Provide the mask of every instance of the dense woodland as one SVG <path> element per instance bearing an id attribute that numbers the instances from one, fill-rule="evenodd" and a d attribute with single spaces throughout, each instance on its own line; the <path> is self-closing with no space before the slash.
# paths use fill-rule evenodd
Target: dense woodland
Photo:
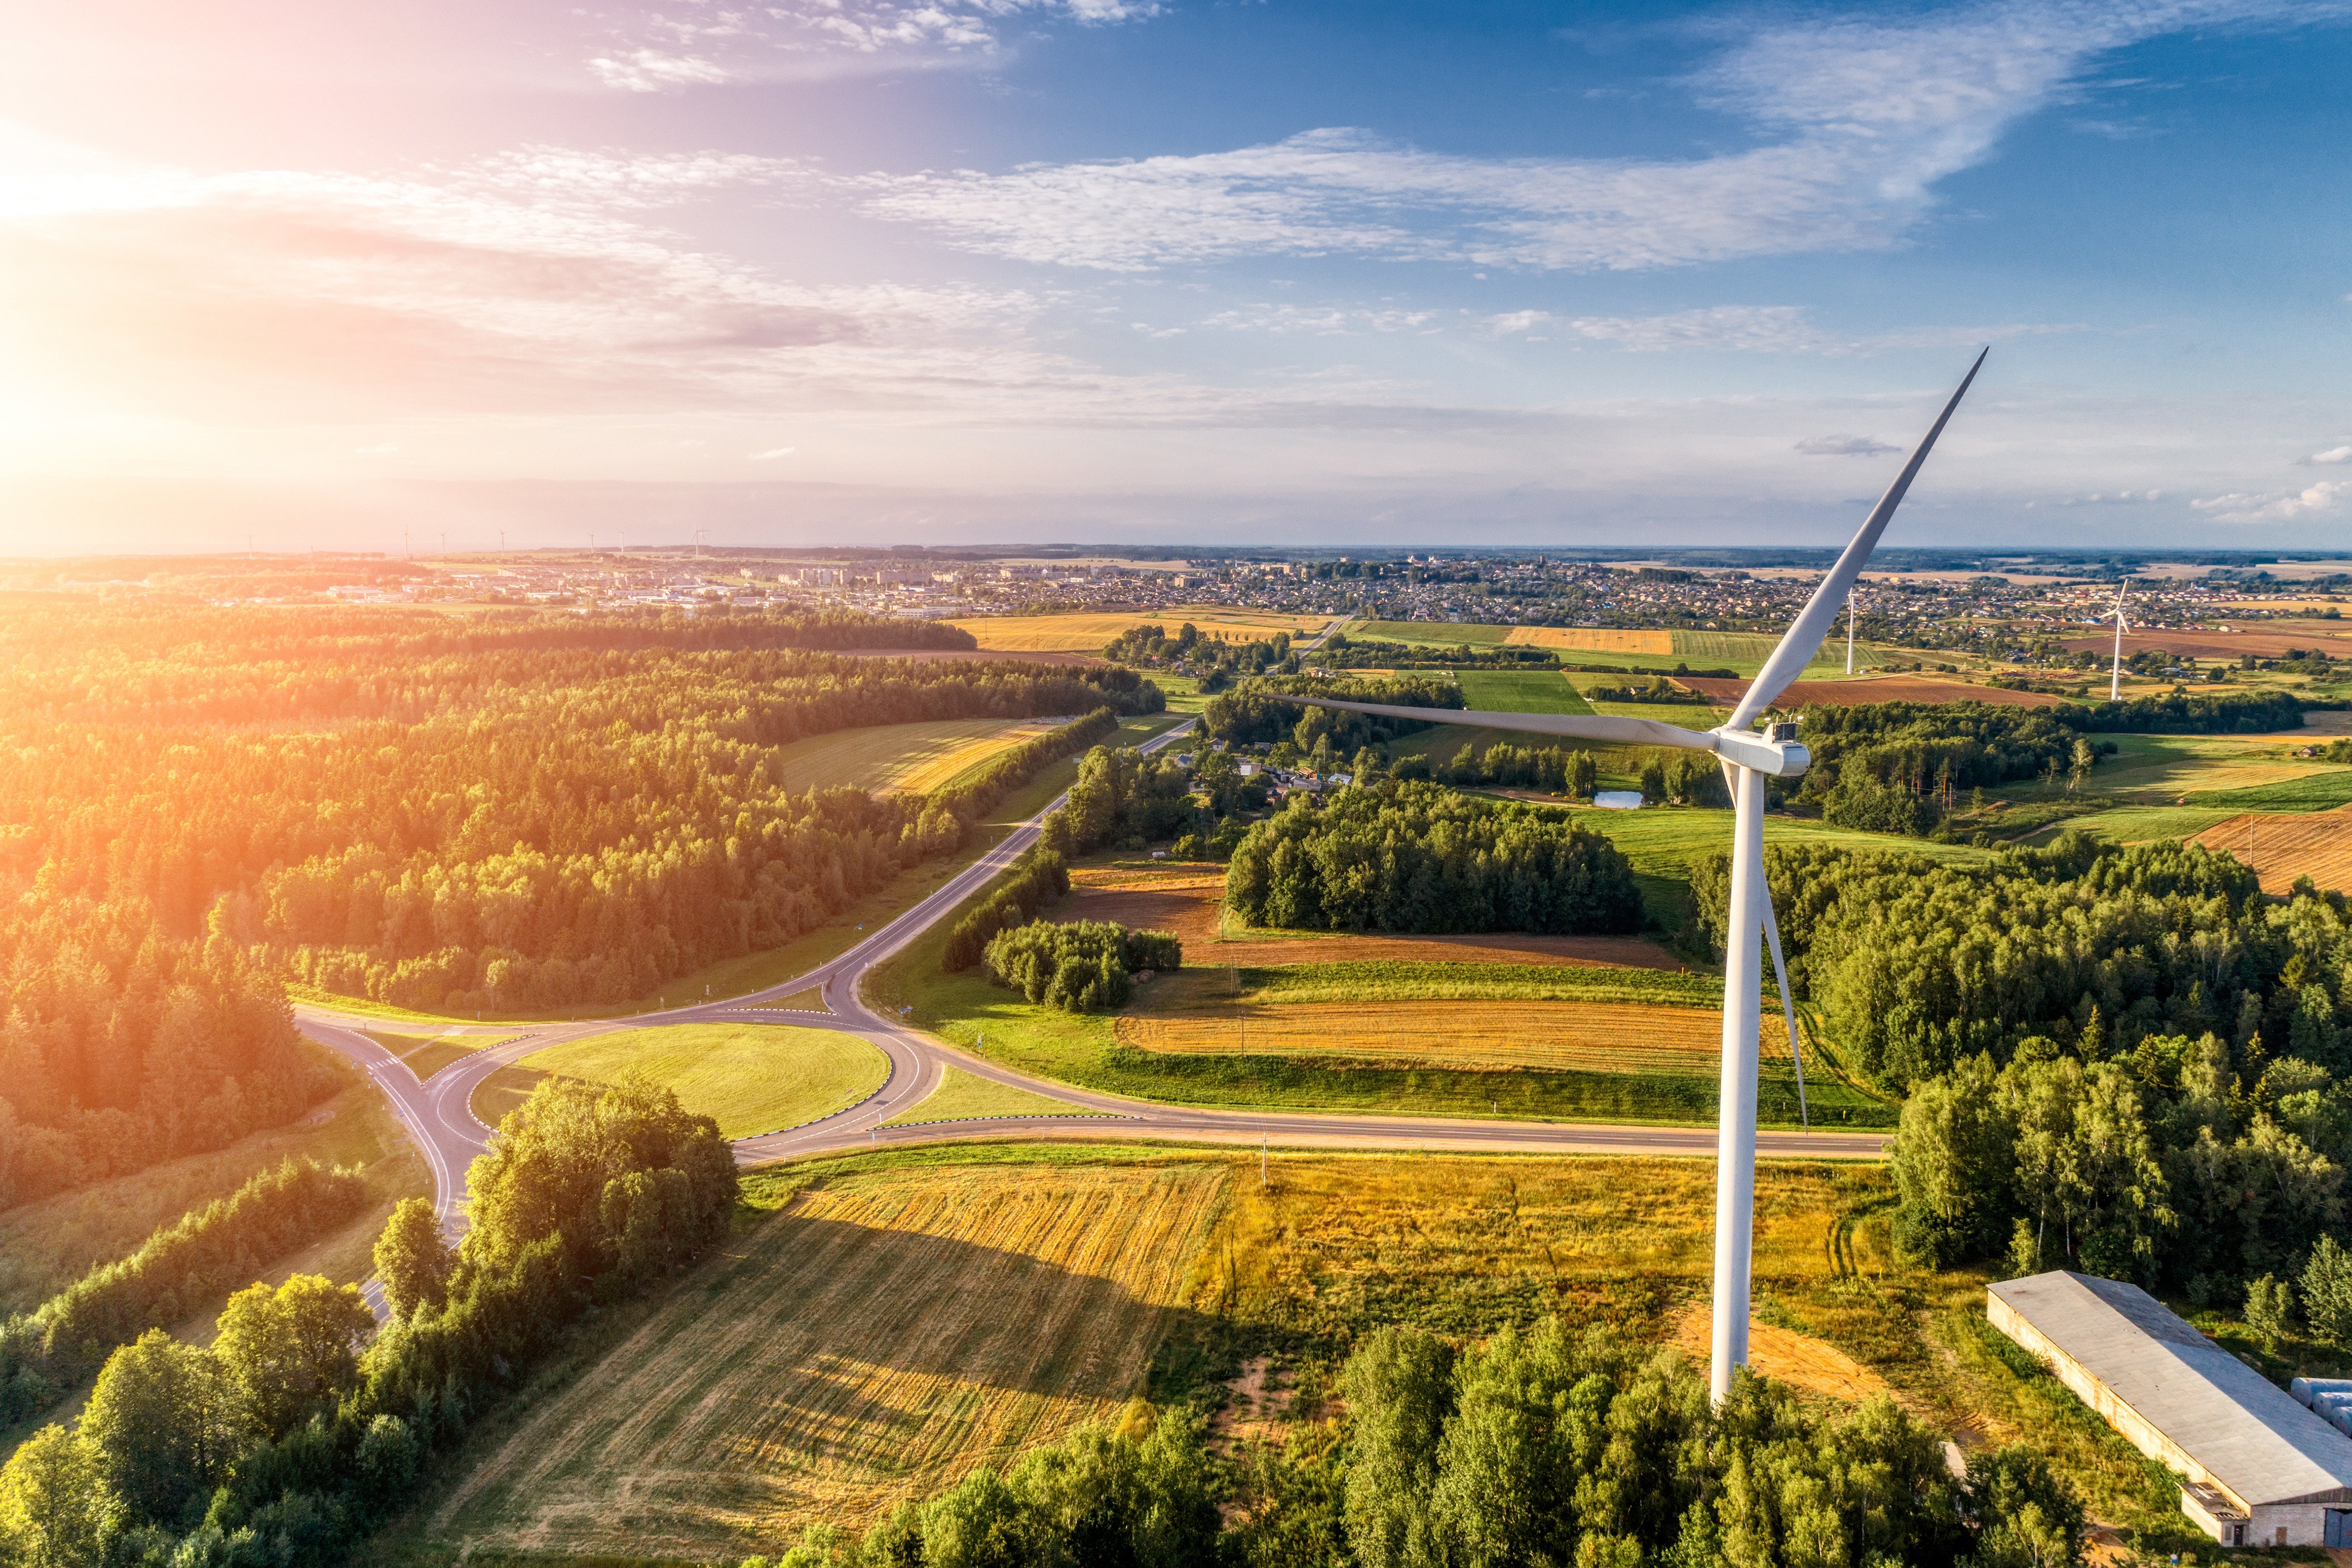
<path id="1" fill-rule="evenodd" d="M 2119 848 L 2070 833 L 2047 849 L 2009 852 L 1980 866 L 1812 846 L 1769 849 L 1766 864 L 1795 988 L 1819 1009 L 1852 1068 L 1907 1097 L 1895 1153 L 1906 1245 L 1933 1260 L 1998 1259 L 2015 1270 L 2069 1265 L 2232 1302 L 2259 1277 L 2301 1275 L 2320 1237 L 2343 1222 L 2343 1171 L 2352 1154 L 2352 933 L 2344 896 L 2301 888 L 2284 903 L 2261 896 L 2252 870 L 2197 846 L 2168 842 Z M 1719 944 L 1729 868 L 1717 856 L 1694 876 L 1702 923 Z"/>
<path id="2" fill-rule="evenodd" d="M 1022 775 L 1162 701 L 1133 671 L 1013 663 L 896 660 L 808 651 L 890 643 L 969 645 L 956 629 L 835 615 L 604 618 L 520 612 L 444 616 L 415 612 L 26 607 L 0 622 L 0 1206 L 232 1141 L 299 1114 L 338 1085 L 300 1056 L 281 983 L 449 1012 L 510 1011 L 632 999 L 715 960 L 782 945 L 919 860 L 961 845 L 977 814 Z M 780 747 L 832 730 L 907 720 L 1092 714 L 1112 713 L 1019 749 L 976 784 L 929 799 L 844 789 L 793 795 L 775 782 Z"/>
<path id="3" fill-rule="evenodd" d="M 1743 1377 L 1720 1412 L 1678 1354 L 1643 1357 L 1607 1333 L 1572 1334 L 1553 1319 L 1464 1351 L 1412 1329 L 1382 1329 L 1352 1354 L 1339 1378 L 1347 1416 L 1340 1432 L 1301 1429 L 1286 1446 L 1249 1445 L 1223 1457 L 1207 1447 L 1199 1416 L 1173 1409 L 1139 1431 L 1089 1428 L 1026 1455 L 1006 1474 L 982 1469 L 934 1499 L 904 1504 L 862 1538 L 821 1525 L 779 1559 L 751 1559 L 744 1568 L 993 1568 L 1013 1564 L 1115 1564 L 1121 1568 L 1444 1568 L 1448 1565 L 1556 1564 L 1579 1568 L 2077 1568 L 2083 1560 L 2084 1513 L 2032 1452 L 2015 1446 L 1971 1455 L 1968 1481 L 1950 1478 L 1937 1440 L 1885 1398 L 1841 1416 L 1822 1416 L 1772 1384 Z"/>
<path id="4" fill-rule="evenodd" d="M 0 1471 L 0 1563 L 36 1568 L 325 1568 L 349 1561 L 354 1542 L 404 1506 L 426 1463 L 522 1385 L 568 1326 L 597 1303 L 625 1300 L 693 1260 L 726 1234 L 737 1191 L 732 1153 L 711 1120 L 686 1115 L 671 1092 L 635 1080 L 609 1089 L 558 1077 L 543 1082 L 472 1170 L 472 1227 L 455 1254 L 441 1242 L 428 1206 L 411 1199 L 388 1225 L 376 1254 L 396 1315 L 380 1333 L 357 1289 L 299 1274 L 276 1289 L 257 1283 L 232 1298 L 211 1346 L 192 1345 L 155 1329 L 108 1357 L 77 1428 L 50 1426 L 28 1439 Z"/>
<path id="5" fill-rule="evenodd" d="M 989 976 L 999 984 L 1022 993 L 1029 1001 L 1072 1012 L 1114 1011 L 1129 1000 L 1134 975 L 1171 971 L 1181 966 L 1181 939 L 1168 932 L 1129 929 L 1115 923 L 1086 921 L 1057 923 L 1042 920 L 1000 932 L 988 945 L 983 957 Z"/>
<path id="6" fill-rule="evenodd" d="M 1235 850 L 1227 873 L 1226 906 L 1249 924 L 1291 928 L 1446 933 L 1510 930 L 1553 934 L 1624 933 L 1640 929 L 1646 916 L 1630 864 L 1607 837 L 1530 809 L 1472 801 L 1428 783 L 1386 781 L 1339 790 L 1322 801 L 1294 796 L 1276 815 L 1251 829 Z"/>
<path id="7" fill-rule="evenodd" d="M 1289 632 L 1277 631 L 1268 639 L 1240 642 L 1202 635 L 1195 624 L 1184 622 L 1171 636 L 1160 622 L 1131 627 L 1105 648 L 1103 656 L 1118 664 L 1150 669 L 1179 671 L 1197 676 L 1202 691 L 1213 693 L 1222 691 L 1237 680 L 1274 672 L 1291 673 L 1298 668 Z"/>

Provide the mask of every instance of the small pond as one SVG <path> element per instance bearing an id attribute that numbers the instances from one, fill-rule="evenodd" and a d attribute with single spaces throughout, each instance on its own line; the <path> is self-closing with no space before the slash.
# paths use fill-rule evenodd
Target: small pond
<path id="1" fill-rule="evenodd" d="M 1643 804 L 1643 798 L 1639 790 L 1601 790 L 1594 795 L 1594 805 L 1604 809 L 1623 810 L 1640 809 Z"/>

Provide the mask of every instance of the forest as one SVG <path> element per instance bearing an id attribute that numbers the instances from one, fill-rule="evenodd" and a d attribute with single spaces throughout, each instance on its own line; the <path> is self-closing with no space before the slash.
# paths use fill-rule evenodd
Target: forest
<path id="1" fill-rule="evenodd" d="M 1818 1009 L 1849 1066 L 1906 1098 L 1894 1158 L 1905 1201 L 1898 1228 L 1909 1249 L 1937 1261 L 1996 1258 L 2015 1270 L 2074 1265 L 2233 1304 L 2256 1279 L 2303 1274 L 2318 1239 L 2343 1221 L 2342 1179 L 2352 1148 L 2352 935 L 2344 895 L 2301 887 L 2284 902 L 2261 896 L 2252 870 L 2192 844 L 2110 845 L 2071 832 L 2045 849 L 2011 851 L 1984 864 L 1948 864 L 1906 854 L 1805 846 L 1768 849 L 1767 870 L 1794 988 Z M 1720 948 L 1728 859 L 1717 855 L 1693 874 L 1701 925 Z"/>
<path id="2" fill-rule="evenodd" d="M 428 1203 L 408 1199 L 388 1224 L 376 1256 L 395 1315 L 380 1333 L 357 1288 L 299 1273 L 277 1288 L 256 1283 L 231 1298 L 211 1345 L 192 1344 L 153 1329 L 108 1357 L 76 1428 L 50 1425 L 26 1440 L 0 1471 L 0 1562 L 50 1565 L 277 1564 L 314 1568 L 349 1561 L 350 1548 L 406 1503 L 425 1466 L 524 1383 L 568 1326 L 597 1305 L 627 1299 L 689 1263 L 725 1235 L 737 1195 L 732 1153 L 710 1119 L 687 1115 L 671 1092 L 635 1079 L 612 1087 L 551 1077 L 500 1124 L 500 1137 L 473 1166 L 473 1226 L 454 1253 L 440 1239 Z"/>
<path id="3" fill-rule="evenodd" d="M 1152 669 L 1182 670 L 1198 675 L 1201 691 L 1221 692 L 1235 681 L 1272 672 L 1289 673 L 1297 670 L 1289 632 L 1277 631 L 1270 638 L 1247 642 L 1230 642 L 1202 635 L 1196 625 L 1187 622 L 1171 637 L 1160 622 L 1132 626 L 1105 648 L 1104 657 L 1118 664 Z"/>
<path id="4" fill-rule="evenodd" d="M 226 1144 L 301 1113 L 338 1086 L 299 1054 L 284 983 L 405 1006 L 473 1013 L 624 1001 L 719 958 L 782 945 L 925 856 L 951 852 L 1013 777 L 1106 733 L 1118 714 L 1157 711 L 1160 692 L 1128 669 L 851 656 L 808 647 L 963 639 L 955 629 L 844 616 L 636 616 L 25 605 L 0 627 L 0 1205 Z M 973 787 L 929 800 L 845 789 L 792 795 L 772 780 L 776 748 L 828 730 L 920 719 L 1080 715 L 1113 711 L 1018 748 Z"/>
<path id="5" fill-rule="evenodd" d="M 1233 853 L 1226 882 L 1227 907 L 1248 924 L 1290 928 L 1450 933 L 1507 930 L 1550 934 L 1625 933 L 1640 929 L 1646 917 L 1630 864 L 1607 837 L 1530 809 L 1470 800 L 1430 783 L 1378 781 L 1340 790 L 1322 801 L 1296 795 L 1274 817 L 1251 828 Z"/>
<path id="6" fill-rule="evenodd" d="M 1212 1450 L 1199 1415 L 1179 1407 L 1138 1428 L 1083 1428 L 1060 1444 L 1030 1451 L 1006 1474 L 982 1469 L 932 1499 L 908 1502 L 862 1537 L 820 1524 L 779 1559 L 751 1559 L 743 1568 L 991 1568 L 1010 1563 L 1257 1568 L 1438 1568 L 1450 1564 L 1574 1564 L 1580 1568 L 1766 1568 L 1766 1564 L 1901 1564 L 1912 1568 L 2077 1568 L 2083 1560 L 2084 1513 L 2032 1452 L 2018 1445 L 1972 1454 L 1965 1482 L 1951 1478 L 1937 1438 L 1885 1397 L 1837 1416 L 1805 1407 L 1785 1388 L 1742 1375 L 1719 1411 L 1687 1363 L 1672 1352 L 1651 1358 L 1602 1332 L 1576 1334 L 1550 1318 L 1463 1350 L 1411 1327 L 1381 1328 L 1356 1349 L 1341 1371 L 1342 1430 L 1304 1428 L 1287 1443 Z"/>

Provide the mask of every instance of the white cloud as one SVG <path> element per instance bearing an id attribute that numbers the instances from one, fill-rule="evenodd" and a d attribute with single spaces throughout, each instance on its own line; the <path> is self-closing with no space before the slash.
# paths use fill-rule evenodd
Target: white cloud
<path id="1" fill-rule="evenodd" d="M 637 16 L 615 37 L 614 46 L 589 58 L 586 68 L 602 86 L 644 93 L 733 81 L 773 80 L 863 61 L 878 67 L 993 58 L 1003 50 L 1007 28 L 1020 22 L 1065 19 L 1085 25 L 1108 25 L 1157 16 L 1161 8 L 1156 0 L 772 0 L 770 4 L 701 16 L 667 10 Z"/>
<path id="2" fill-rule="evenodd" d="M 587 63 L 590 72 L 605 87 L 637 92 L 655 92 L 681 86 L 718 84 L 730 79 L 730 72 L 717 63 L 700 57 L 673 55 L 651 48 L 641 47 L 625 52 L 592 57 Z"/>
<path id="3" fill-rule="evenodd" d="M 771 461 L 793 455 L 798 449 L 794 446 L 784 446 L 746 455 L 751 461 Z"/>
<path id="4" fill-rule="evenodd" d="M 2346 444 L 2312 454 L 2300 461 L 2305 465 L 2328 465 L 2352 464 L 2352 444 Z"/>
<path id="5" fill-rule="evenodd" d="M 1260 303 L 1242 308 L 1225 310 L 1207 318 L 1202 324 L 1212 328 L 1283 335 L 1299 333 L 1333 336 L 1430 330 L 1438 318 L 1438 311 L 1330 305 L 1309 307 Z"/>
<path id="6" fill-rule="evenodd" d="M 775 183 L 801 174 L 804 166 L 795 160 L 714 152 L 670 155 L 634 155 L 528 144 L 447 172 L 460 188 L 483 190 L 542 206 L 557 204 L 597 212 L 660 208 L 730 188 Z"/>
<path id="7" fill-rule="evenodd" d="M 1868 456 L 1896 453 L 1903 448 L 1866 436 L 1845 434 L 1830 434 L 1801 439 L 1795 444 L 1795 451 L 1809 455 Z"/>
<path id="8" fill-rule="evenodd" d="M 1359 129 L 1328 128 L 1238 151 L 1128 161 L 869 176 L 866 206 L 884 218 L 925 225 L 968 249 L 1072 267 L 1126 272 L 1252 256 L 1348 254 L 1572 270 L 1628 269 L 1895 245 L 1931 208 L 1936 182 L 1982 161 L 2011 123 L 2053 101 L 2098 54 L 2182 26 L 2243 16 L 2248 7 L 2213 0 L 2021 0 L 1910 20 L 1808 20 L 1765 27 L 1739 42 L 1691 84 L 1706 102 L 1744 119 L 1773 141 L 1749 149 L 1690 160 L 1481 159 L 1394 145 Z M 2296 15 L 2292 0 L 2274 0 L 2266 13 Z"/>
<path id="9" fill-rule="evenodd" d="M 2333 510 L 2352 493 L 2352 482 L 2322 481 L 2296 493 L 2284 495 L 2237 493 L 2192 501 L 2191 506 L 2222 522 L 2251 523 L 2292 521 Z"/>
<path id="10" fill-rule="evenodd" d="M 1542 310 L 1524 310 L 1487 318 L 1481 327 L 1487 336 L 1535 336 L 1606 342 L 1630 351 L 1651 352 L 1681 350 L 1853 355 L 1900 349 L 1975 346 L 2022 336 L 2080 330 L 2068 325 L 2035 324 L 1919 329 L 1905 332 L 1844 337 L 1818 329 L 1809 320 L 1806 308 L 1795 306 L 1718 306 L 1644 317 L 1564 317 Z"/>

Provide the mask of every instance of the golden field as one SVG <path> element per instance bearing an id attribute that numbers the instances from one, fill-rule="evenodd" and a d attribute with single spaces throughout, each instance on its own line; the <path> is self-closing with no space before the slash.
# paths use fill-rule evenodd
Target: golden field
<path id="1" fill-rule="evenodd" d="M 2352 807 L 2305 814 L 2254 813 L 2232 817 L 2197 834 L 2193 841 L 2214 852 L 2225 852 L 2256 869 L 2263 892 L 2275 895 L 2286 895 L 2296 878 L 2307 875 L 2322 889 L 2352 889 Z"/>
<path id="2" fill-rule="evenodd" d="M 1001 752 L 1049 732 L 1055 727 L 1042 721 L 1016 725 L 970 740 L 908 765 L 888 781 L 887 788 L 906 792 L 927 793 L 952 782 L 957 777 Z"/>
<path id="3" fill-rule="evenodd" d="M 705 1270 L 709 1289 L 689 1286 L 503 1437 L 434 1513 L 432 1532 L 471 1547 L 698 1559 L 781 1549 L 814 1520 L 862 1526 L 901 1497 L 931 1493 L 979 1464 L 1002 1464 L 1080 1423 L 1112 1416 L 1135 1394 L 1215 1215 L 1228 1177 L 1223 1164 L 1190 1162 L 1141 1167 L 1036 1166 L 849 1172 L 812 1183 Z"/>
<path id="4" fill-rule="evenodd" d="M 1661 655 L 1670 655 L 1675 652 L 1672 632 L 1662 630 L 1634 630 L 1602 628 L 1518 627 L 1513 627 L 1503 640 L 1507 644 Z"/>
<path id="5" fill-rule="evenodd" d="M 1557 1000 L 1382 1000 L 1262 1005 L 1243 1001 L 1172 1012 L 1121 1015 L 1115 1022 L 1118 1041 L 1137 1050 L 1174 1054 L 1262 1054 L 1327 1058 L 1459 1070 L 1537 1069 L 1712 1078 L 1721 1051 L 1721 1015 L 1717 1010 L 1634 1003 Z M 1785 1023 L 1769 1012 L 1762 1026 L 1766 1061 L 1790 1062 Z"/>

